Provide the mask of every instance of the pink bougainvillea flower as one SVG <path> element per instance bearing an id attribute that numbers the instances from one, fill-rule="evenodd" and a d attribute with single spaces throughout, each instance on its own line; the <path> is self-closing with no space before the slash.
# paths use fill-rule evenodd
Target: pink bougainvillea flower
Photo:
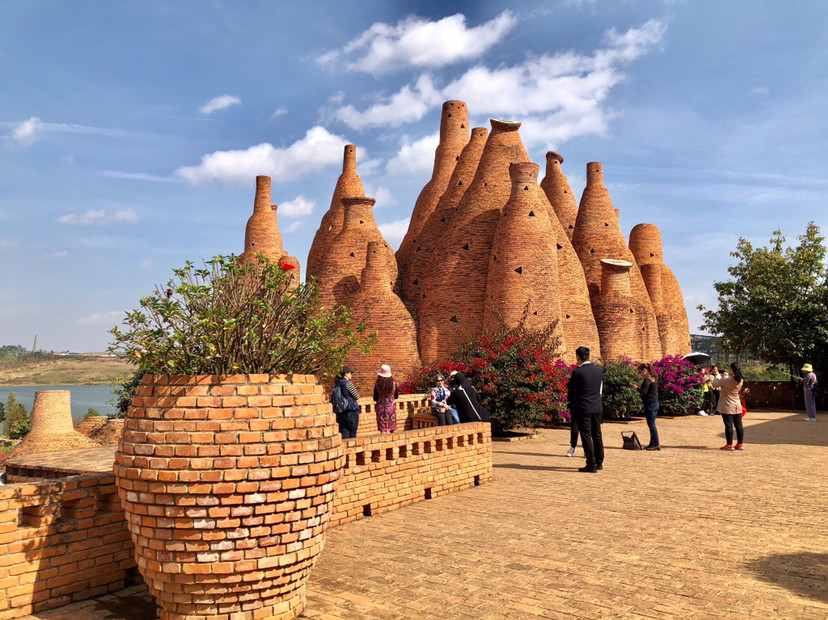
<path id="1" fill-rule="evenodd" d="M 285 271 L 289 271 L 294 269 L 295 267 L 294 265 L 280 261 L 277 265 Z"/>

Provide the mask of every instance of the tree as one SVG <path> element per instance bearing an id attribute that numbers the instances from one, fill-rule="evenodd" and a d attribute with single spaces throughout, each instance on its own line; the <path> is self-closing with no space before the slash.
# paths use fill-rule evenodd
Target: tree
<path id="1" fill-rule="evenodd" d="M 824 238 L 815 224 L 811 221 L 795 247 L 787 247 L 781 231 L 774 231 L 768 247 L 754 248 L 750 242 L 741 237 L 732 255 L 739 263 L 728 268 L 731 280 L 713 283 L 719 297 L 717 310 L 711 310 L 699 305 L 704 317 L 702 328 L 720 336 L 725 349 L 737 354 L 749 353 L 771 364 L 787 366 L 794 375 L 804 361 L 828 370 L 828 287 Z"/>
<path id="2" fill-rule="evenodd" d="M 6 434 L 12 439 L 19 439 L 25 436 L 29 432 L 31 425 L 31 416 L 24 406 L 16 401 L 15 393 L 9 393 L 5 406 L 5 424 Z"/>

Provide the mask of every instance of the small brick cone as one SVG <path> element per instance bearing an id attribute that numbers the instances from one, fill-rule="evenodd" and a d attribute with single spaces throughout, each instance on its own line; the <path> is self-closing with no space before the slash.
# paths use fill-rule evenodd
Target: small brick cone
<path id="1" fill-rule="evenodd" d="M 248 220 L 245 233 L 244 252 L 239 256 L 239 261 L 254 262 L 256 254 L 260 254 L 273 261 L 277 260 L 284 254 L 282 238 L 279 231 L 277 214 L 271 202 L 271 178 L 267 176 L 256 176 L 256 191 L 253 214 Z"/>
<path id="2" fill-rule="evenodd" d="M 100 444 L 75 430 L 72 423 L 71 406 L 71 392 L 67 390 L 45 390 L 36 392 L 31 414 L 31 430 L 9 454 L 7 458 L 11 460 L 16 457 L 45 452 L 98 447 Z"/>
<path id="3" fill-rule="evenodd" d="M 682 293 L 678 282 L 673 272 L 663 261 L 663 252 L 660 232 L 656 226 L 646 223 L 635 225 L 630 234 L 630 248 L 640 269 L 656 313 L 663 352 L 663 355 L 685 355 L 691 351 L 688 316 Z"/>
<path id="4" fill-rule="evenodd" d="M 547 161 L 545 177 L 541 181 L 540 185 L 549 201 L 569 240 L 573 237 L 578 208 L 576 199 L 568 180 L 561 168 L 564 158 L 556 152 L 548 151 L 546 157 Z"/>
<path id="5" fill-rule="evenodd" d="M 421 296 L 426 293 L 433 278 L 433 267 L 441 263 L 433 258 L 450 230 L 450 223 L 460 200 L 474 178 L 488 135 L 487 128 L 472 128 L 471 138 L 464 148 L 454 169 L 445 192 L 440 198 L 435 208 L 423 226 L 413 247 L 413 257 L 408 266 L 401 276 L 401 297 L 414 315 Z"/>
<path id="6" fill-rule="evenodd" d="M 435 209 L 441 196 L 446 192 L 450 178 L 458 162 L 463 149 L 469 141 L 469 131 L 468 112 L 465 102 L 452 100 L 443 103 L 440 130 L 440 140 L 436 149 L 432 177 L 423 188 L 417 199 L 411 216 L 408 230 L 396 254 L 399 272 L 404 274 L 415 256 L 416 245 L 420 240 L 420 232 L 428 219 Z"/>
<path id="7" fill-rule="evenodd" d="M 440 261 L 439 269 L 435 268 L 435 277 L 431 285 L 431 294 L 421 297 L 417 310 L 419 324 L 420 353 L 424 362 L 445 359 L 470 338 L 480 333 L 483 321 L 489 259 L 494 233 L 502 209 L 511 194 L 509 164 L 527 162 L 528 156 L 518 133 L 520 123 L 491 119 L 492 130 L 487 139 L 474 180 L 461 199 L 452 220 L 447 242 L 433 258 Z"/>
<path id="8" fill-rule="evenodd" d="M 561 308 L 559 292 L 556 242 L 546 207 L 539 199 L 538 176 L 538 165 L 530 162 L 510 164 L 509 170 L 512 183 L 511 195 L 504 207 L 494 235 L 488 273 L 483 329 L 488 332 L 496 330 L 500 324 L 498 316 L 509 326 L 516 326 L 525 316 L 524 325 L 530 328 L 542 329 L 553 323 L 557 323 L 556 335 L 562 338 Z"/>
<path id="9" fill-rule="evenodd" d="M 636 361 L 649 360 L 651 335 L 659 336 L 656 321 L 650 318 L 651 310 L 638 301 L 632 292 L 630 280 L 630 271 L 633 266 L 631 262 L 613 259 L 601 259 L 602 277 L 600 292 L 593 296 L 593 309 L 600 336 L 603 358 L 614 359 L 625 355 Z"/>
<path id="10" fill-rule="evenodd" d="M 351 306 L 353 297 L 359 290 L 359 280 L 366 263 L 367 246 L 370 241 L 378 241 L 384 249 L 392 286 L 396 280 L 397 272 L 396 260 L 393 251 L 380 232 L 373 215 L 374 199 L 369 197 L 350 197 L 343 199 L 345 215 L 342 229 L 330 243 L 325 259 L 317 276 L 322 304 L 331 308 L 333 304 Z"/>
<path id="11" fill-rule="evenodd" d="M 333 238 L 341 231 L 344 221 L 344 207 L 341 200 L 346 197 L 363 197 L 365 193 L 361 179 L 357 173 L 356 162 L 356 145 L 349 144 L 344 147 L 343 164 L 342 172 L 336 183 L 329 209 L 323 216 L 319 228 L 316 233 L 309 252 L 306 268 L 307 275 L 318 277 L 323 270 L 323 266 L 328 249 Z"/>
<path id="12" fill-rule="evenodd" d="M 602 279 L 602 259 L 610 259 L 631 263 L 629 275 L 632 294 L 641 305 L 640 310 L 646 318 L 646 324 L 656 326 L 656 317 L 640 271 L 620 229 L 618 217 L 613 208 L 612 200 L 603 180 L 603 170 L 601 162 L 589 162 L 587 166 L 587 184 L 583 193 L 578 211 L 572 242 L 582 264 L 592 299 L 593 311 L 596 305 L 594 297 L 600 288 Z M 661 343 L 656 329 L 646 334 L 650 342 L 644 353 L 639 359 L 650 361 L 661 358 Z M 608 355 L 602 338 L 601 349 L 604 356 Z M 615 350 L 618 343 L 612 343 L 610 349 Z M 601 334 L 601 326 L 596 314 L 596 318 Z"/>
<path id="13" fill-rule="evenodd" d="M 353 381 L 361 395 L 370 396 L 377 376 L 376 372 L 381 364 L 389 364 L 398 383 L 404 380 L 421 365 L 417 348 L 417 334 L 415 321 L 402 301 L 393 291 L 390 282 L 390 276 L 383 242 L 373 241 L 367 244 L 366 267 L 362 270 L 360 291 L 353 296 L 350 306 L 355 323 L 366 323 L 369 331 L 377 333 L 377 343 L 366 354 L 354 349 L 345 362 L 354 369 Z"/>

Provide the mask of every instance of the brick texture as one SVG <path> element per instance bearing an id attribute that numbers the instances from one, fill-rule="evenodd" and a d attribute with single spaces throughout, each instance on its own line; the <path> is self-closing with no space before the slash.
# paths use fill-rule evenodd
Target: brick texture
<path id="1" fill-rule="evenodd" d="M 130 409 L 113 468 L 135 549 L 137 565 L 162 609 L 162 619 L 233 614 L 233 618 L 290 618 L 300 614 L 304 604 L 304 583 L 322 547 L 335 485 L 342 468 L 341 439 L 325 392 L 312 376 L 233 375 L 227 376 L 146 376 L 139 387 Z"/>
<path id="2" fill-rule="evenodd" d="M 247 223 L 245 233 L 244 252 L 238 257 L 242 261 L 255 261 L 255 254 L 261 254 L 273 261 L 280 259 L 283 254 L 283 241 L 278 226 L 278 219 L 276 210 L 271 202 L 271 178 L 267 176 L 256 176 L 256 192 L 254 202 L 254 211 Z"/>
<path id="3" fill-rule="evenodd" d="M 630 233 L 629 247 L 640 269 L 656 315 L 663 355 L 679 354 L 684 355 L 691 351 L 688 319 L 683 296 L 677 280 L 671 269 L 664 264 L 660 231 L 653 224 L 643 223 L 635 226 Z"/>
<path id="4" fill-rule="evenodd" d="M 330 205 L 328 211 L 323 215 L 320 226 L 315 235 L 310 249 L 306 266 L 308 275 L 319 277 L 326 259 L 329 246 L 334 237 L 341 231 L 344 220 L 344 207 L 341 200 L 346 197 L 361 197 L 365 195 L 363 185 L 356 168 L 356 145 L 349 144 L 344 147 L 343 164 L 342 172 L 337 180 Z"/>
<path id="5" fill-rule="evenodd" d="M 509 164 L 529 161 L 518 131 L 520 123 L 491 119 L 492 129 L 486 142 L 474 180 L 461 199 L 451 222 L 446 244 L 435 251 L 435 257 L 439 257 L 440 266 L 431 285 L 434 294 L 421 299 L 418 308 L 420 352 L 424 362 L 445 359 L 473 335 L 479 334 L 482 328 L 489 260 L 494 233 L 503 207 L 511 194 L 511 181 L 508 174 Z"/>
<path id="6" fill-rule="evenodd" d="M 400 283 L 398 289 L 405 300 L 417 293 L 415 288 L 413 292 L 405 284 L 404 274 L 415 257 L 417 245 L 420 241 L 420 234 L 426 222 L 435 209 L 441 196 L 446 192 L 451 177 L 460 157 L 462 151 L 469 141 L 469 127 L 467 106 L 463 101 L 451 100 L 443 103 L 440 127 L 440 139 L 436 149 L 432 176 L 421 191 L 416 201 L 410 219 L 409 227 L 396 254 L 397 262 L 400 273 Z"/>
<path id="7" fill-rule="evenodd" d="M 546 155 L 546 173 L 540 184 L 565 232 L 570 241 L 573 237 L 578 208 L 576 199 L 568 180 L 560 167 L 564 160 L 563 156 L 550 150 Z"/>

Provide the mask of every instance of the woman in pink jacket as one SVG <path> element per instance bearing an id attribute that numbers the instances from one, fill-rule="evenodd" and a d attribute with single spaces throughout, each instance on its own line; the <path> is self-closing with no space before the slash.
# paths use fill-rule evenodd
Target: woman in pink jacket
<path id="1" fill-rule="evenodd" d="M 725 450 L 742 450 L 744 434 L 741 415 L 742 409 L 739 393 L 744 384 L 744 378 L 739 364 L 735 362 L 730 365 L 731 374 L 713 379 L 711 385 L 715 388 L 720 388 L 720 393 L 717 410 L 722 416 L 725 426 L 726 445 L 720 449 Z M 736 429 L 737 443 L 734 447 L 732 442 L 734 425 Z"/>

